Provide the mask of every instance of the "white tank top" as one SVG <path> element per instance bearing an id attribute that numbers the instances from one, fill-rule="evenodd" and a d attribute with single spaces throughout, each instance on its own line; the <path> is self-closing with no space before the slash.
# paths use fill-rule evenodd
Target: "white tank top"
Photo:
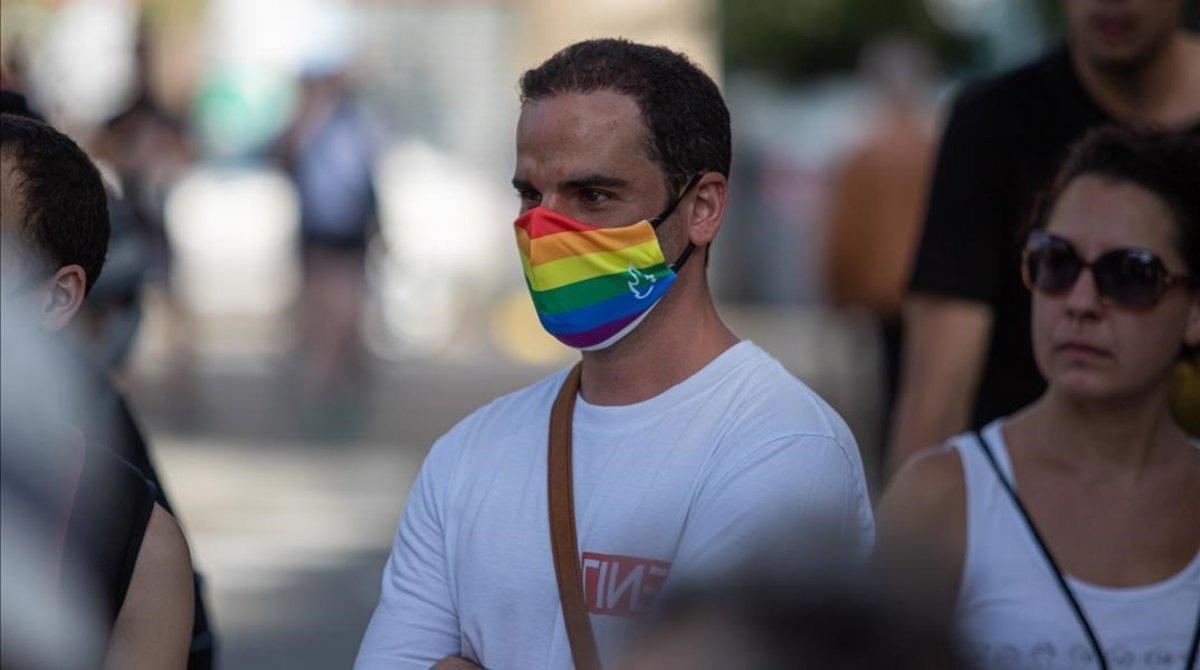
<path id="1" fill-rule="evenodd" d="M 957 625 L 969 657 L 978 668 L 1039 668 L 1075 670 L 1098 667 L 1089 639 L 1063 593 L 1052 569 L 972 433 L 951 440 L 961 459 L 965 480 L 967 520 L 966 552 L 956 610 Z M 1068 575 L 1066 580 L 1089 621 L 1113 670 L 1181 670 L 1200 617 L 1200 552 L 1181 572 L 1157 584 L 1131 588 L 1112 588 L 1087 583 Z M 1002 472 L 1019 493 L 998 419 L 981 431 Z"/>

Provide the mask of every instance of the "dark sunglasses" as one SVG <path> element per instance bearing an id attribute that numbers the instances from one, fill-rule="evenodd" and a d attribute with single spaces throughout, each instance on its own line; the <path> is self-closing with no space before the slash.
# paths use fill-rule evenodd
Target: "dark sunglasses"
<path id="1" fill-rule="evenodd" d="M 1107 251 L 1091 262 L 1083 260 L 1073 245 L 1066 239 L 1037 230 L 1030 237 L 1022 256 L 1022 276 L 1026 287 L 1052 295 L 1061 295 L 1072 289 L 1083 269 L 1090 269 L 1099 295 L 1105 302 L 1132 309 L 1148 309 L 1156 306 L 1167 290 L 1173 286 L 1193 283 L 1193 278 L 1185 274 L 1172 275 L 1157 254 L 1145 250 L 1132 248 Z"/>

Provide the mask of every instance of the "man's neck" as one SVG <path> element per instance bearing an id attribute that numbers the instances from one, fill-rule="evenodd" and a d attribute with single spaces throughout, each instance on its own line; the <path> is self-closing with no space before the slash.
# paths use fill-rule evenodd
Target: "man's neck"
<path id="1" fill-rule="evenodd" d="M 1174 128 L 1182 128 L 1194 123 L 1200 118 L 1200 41 L 1178 30 L 1161 48 L 1144 62 L 1128 69 L 1105 68 L 1094 63 L 1073 44 L 1070 49 L 1072 63 L 1086 91 L 1110 116 L 1124 123 L 1147 123 Z"/>
<path id="2" fill-rule="evenodd" d="M 635 331 L 609 349 L 593 352 L 584 352 L 581 385 L 581 393 L 587 402 L 597 405 L 628 405 L 652 398 L 690 377 L 739 340 L 721 321 L 712 301 L 700 267 L 701 274 L 691 287 L 678 282 L 672 291 L 681 290 L 680 294 L 664 300 Z"/>

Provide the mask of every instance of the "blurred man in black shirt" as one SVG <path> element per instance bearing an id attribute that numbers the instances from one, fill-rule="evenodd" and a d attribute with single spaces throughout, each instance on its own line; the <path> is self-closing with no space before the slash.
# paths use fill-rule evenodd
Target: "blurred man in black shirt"
<path id="1" fill-rule="evenodd" d="M 6 280 L 26 276 L 34 281 L 2 288 L 5 300 L 21 293 L 36 306 L 40 332 L 53 335 L 65 334 L 73 330 L 81 308 L 105 265 L 110 229 L 106 208 L 89 206 L 108 198 L 91 163 L 72 142 L 42 123 L 20 95 L 0 90 L 0 116 L 4 121 L 4 215 L 0 231 Z M 122 397 L 112 385 L 106 370 L 85 360 L 77 343 L 64 336 L 58 350 L 72 369 L 77 370 L 82 393 L 93 411 L 81 415 L 80 429 L 88 444 L 105 448 L 130 465 L 150 482 L 155 503 L 169 514 L 173 512 L 141 432 Z M 213 666 L 215 643 L 204 604 L 199 575 L 194 576 L 193 632 L 187 666 L 193 670 L 205 670 Z M 80 161 L 91 169 L 83 175 L 64 172 Z M 63 160 L 62 154 L 83 156 L 82 161 Z M 100 192 L 88 200 L 87 186 Z"/>
<path id="2" fill-rule="evenodd" d="M 1035 367 L 1028 335 L 1030 301 L 1019 276 L 1020 235 L 1037 195 L 1048 185 L 1068 145 L 1094 126 L 1112 123 L 1161 126 L 1186 132 L 1200 132 L 1200 37 L 1184 28 L 1184 0 L 1062 0 L 1067 26 L 1066 44 L 1037 61 L 1002 76 L 969 85 L 956 97 L 942 141 L 926 214 L 924 231 L 903 311 L 906 332 L 899 392 L 892 424 L 890 461 L 893 470 L 914 452 L 973 426 L 977 427 L 1030 403 L 1045 386 Z"/>

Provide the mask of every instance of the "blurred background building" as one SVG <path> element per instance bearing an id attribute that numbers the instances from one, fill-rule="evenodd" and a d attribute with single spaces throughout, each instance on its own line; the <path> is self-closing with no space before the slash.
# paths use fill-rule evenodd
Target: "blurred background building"
<path id="1" fill-rule="evenodd" d="M 409 484 L 432 441 L 475 407 L 567 363 L 572 356 L 540 329 L 523 287 L 510 227 L 518 206 L 510 189 L 519 74 L 576 39 L 613 35 L 672 46 L 693 56 L 722 86 L 734 123 L 733 203 L 713 252 L 712 277 L 734 330 L 769 350 L 835 406 L 852 426 L 871 466 L 882 439 L 885 347 L 920 215 L 925 167 L 948 93 L 962 78 L 1030 59 L 1057 35 L 1056 3 L 1033 0 L 507 0 L 467 2 L 357 0 L 2 0 L 0 18 L 3 87 L 24 92 L 47 117 L 93 152 L 124 197 L 108 267 L 89 316 L 97 347 L 114 364 L 152 443 L 207 581 L 224 668 L 320 668 L 349 666 L 377 596 L 379 576 Z M 888 207 L 861 194 L 887 193 Z"/>

